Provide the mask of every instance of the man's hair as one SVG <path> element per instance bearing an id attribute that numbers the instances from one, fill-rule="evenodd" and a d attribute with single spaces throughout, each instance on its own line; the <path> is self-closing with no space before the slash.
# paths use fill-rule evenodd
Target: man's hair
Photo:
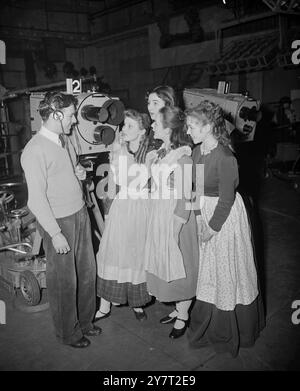
<path id="1" fill-rule="evenodd" d="M 72 105 L 76 106 L 78 103 L 77 98 L 71 94 L 67 94 L 62 92 L 53 91 L 45 93 L 44 99 L 40 101 L 38 110 L 43 121 L 48 120 L 50 114 L 59 111 Z"/>

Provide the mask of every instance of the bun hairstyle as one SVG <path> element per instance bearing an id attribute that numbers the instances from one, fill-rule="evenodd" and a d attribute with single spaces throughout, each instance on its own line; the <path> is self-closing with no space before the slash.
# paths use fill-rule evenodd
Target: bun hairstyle
<path id="1" fill-rule="evenodd" d="M 230 146 L 231 142 L 230 137 L 227 131 L 225 123 L 224 112 L 220 106 L 212 102 L 205 100 L 195 107 L 185 111 L 186 117 L 189 116 L 195 117 L 205 125 L 210 123 L 212 126 L 212 133 L 217 140 L 221 144 L 225 146 Z"/>
<path id="2" fill-rule="evenodd" d="M 189 135 L 186 134 L 185 117 L 184 113 L 179 107 L 173 107 L 165 106 L 158 111 L 161 115 L 163 127 L 171 129 L 170 141 L 173 149 L 176 149 L 182 146 L 188 146 L 192 147 L 193 143 Z"/>
<path id="3" fill-rule="evenodd" d="M 44 99 L 40 101 L 38 109 L 39 112 L 43 121 L 47 121 L 51 113 L 62 114 L 61 110 L 72 105 L 76 106 L 78 103 L 77 98 L 70 94 L 66 94 L 62 92 L 50 91 L 45 94 Z"/>
<path id="4" fill-rule="evenodd" d="M 172 87 L 167 85 L 160 85 L 151 90 L 152 91 L 147 92 L 146 99 L 148 100 L 149 95 L 153 93 L 157 94 L 158 97 L 164 101 L 166 106 L 168 106 L 173 107 L 177 105 L 176 93 Z"/>

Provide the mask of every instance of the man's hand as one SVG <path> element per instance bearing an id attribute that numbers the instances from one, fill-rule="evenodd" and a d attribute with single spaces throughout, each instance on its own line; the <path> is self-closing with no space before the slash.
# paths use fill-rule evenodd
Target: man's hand
<path id="1" fill-rule="evenodd" d="M 70 250 L 69 244 L 68 243 L 64 235 L 60 232 L 58 233 L 52 237 L 52 243 L 55 249 L 58 254 L 65 254 L 69 252 Z"/>

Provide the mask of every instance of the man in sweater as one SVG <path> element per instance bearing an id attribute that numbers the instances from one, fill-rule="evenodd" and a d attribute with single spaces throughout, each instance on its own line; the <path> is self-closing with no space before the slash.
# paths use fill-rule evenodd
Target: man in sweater
<path id="1" fill-rule="evenodd" d="M 21 157 L 21 164 L 25 174 L 28 190 L 28 206 L 38 221 L 38 228 L 43 240 L 43 245 L 47 261 L 47 270 L 46 274 L 48 297 L 56 334 L 59 341 L 72 347 L 83 348 L 89 346 L 90 340 L 85 336 L 95 336 L 101 334 L 101 329 L 92 323 L 95 312 L 96 300 L 95 286 L 96 270 L 95 260 L 91 237 L 91 230 L 89 216 L 83 199 L 83 195 L 76 165 L 76 155 L 67 137 L 76 121 L 76 108 L 77 100 L 73 95 L 54 92 L 48 92 L 40 103 L 39 110 L 42 120 L 42 125 L 40 130 L 26 145 Z"/>

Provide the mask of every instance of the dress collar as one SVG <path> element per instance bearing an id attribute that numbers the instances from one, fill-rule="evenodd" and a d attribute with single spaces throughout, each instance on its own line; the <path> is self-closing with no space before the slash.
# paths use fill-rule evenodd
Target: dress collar
<path id="1" fill-rule="evenodd" d="M 171 143 L 168 148 L 165 147 L 165 143 L 163 143 L 159 149 L 157 151 L 157 160 L 161 160 L 162 159 L 172 150 L 171 147 Z"/>
<path id="2" fill-rule="evenodd" d="M 200 146 L 200 149 L 201 155 L 206 155 L 208 154 L 218 146 L 218 141 L 215 142 L 215 143 L 208 148 L 204 148 L 203 146 L 203 142 Z"/>

